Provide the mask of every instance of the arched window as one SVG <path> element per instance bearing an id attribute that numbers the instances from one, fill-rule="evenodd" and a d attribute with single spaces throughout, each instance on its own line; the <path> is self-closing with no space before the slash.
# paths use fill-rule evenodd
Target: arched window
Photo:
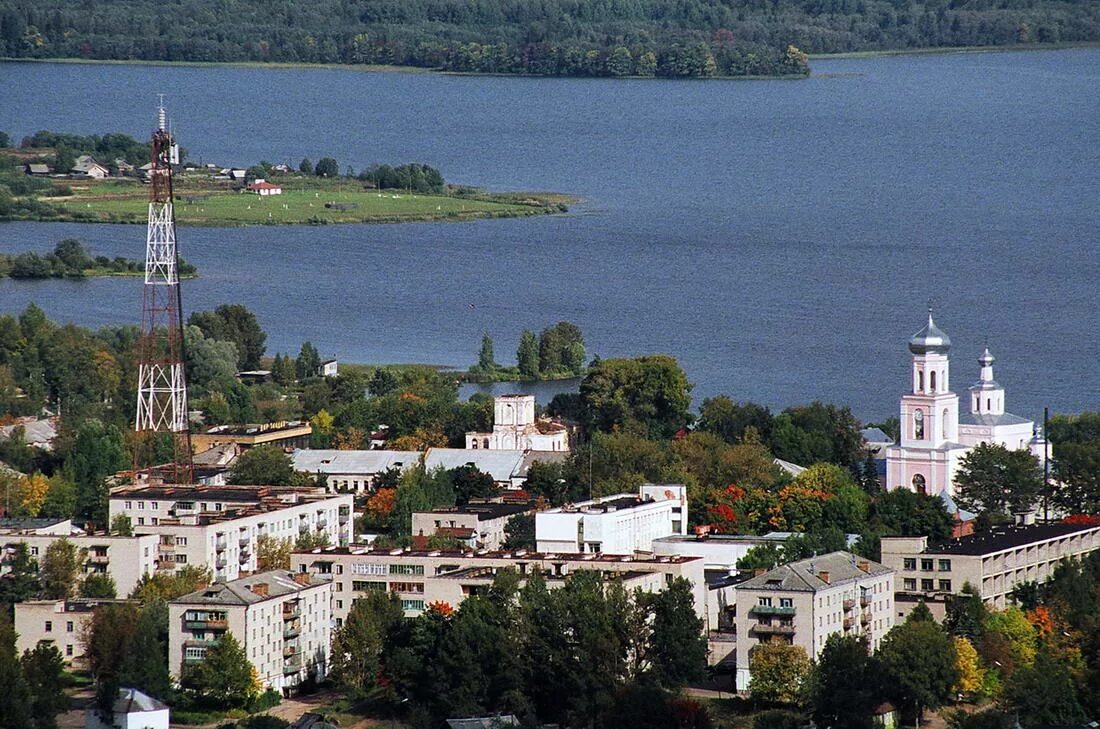
<path id="1" fill-rule="evenodd" d="M 946 439 L 947 435 L 948 409 L 947 411 L 946 407 L 943 411 L 941 425 L 942 437 Z"/>
<path id="2" fill-rule="evenodd" d="M 476 438 L 472 440 L 472 443 L 471 448 L 474 449 L 478 449 L 479 447 L 479 442 Z"/>
<path id="3" fill-rule="evenodd" d="M 484 449 L 489 449 L 489 438 L 485 438 L 484 441 Z"/>
<path id="4" fill-rule="evenodd" d="M 974 401 L 974 408 L 976 412 L 980 412 L 980 396 L 975 396 Z"/>
<path id="5" fill-rule="evenodd" d="M 987 398 L 987 411 L 991 410 L 991 399 Z"/>
<path id="6" fill-rule="evenodd" d="M 937 374 L 934 370 L 930 374 L 930 390 L 935 393 L 936 390 Z"/>
<path id="7" fill-rule="evenodd" d="M 924 389 L 924 375 L 923 371 L 918 371 L 917 376 L 918 374 L 918 386 L 917 388 L 918 392 L 922 392 Z"/>
<path id="8" fill-rule="evenodd" d="M 912 484 L 915 492 L 922 494 L 926 494 L 926 481 L 924 476 L 920 474 L 913 475 Z"/>
<path id="9" fill-rule="evenodd" d="M 922 410 L 919 409 L 914 412 L 914 438 L 917 440 L 924 440 L 924 416 Z"/>

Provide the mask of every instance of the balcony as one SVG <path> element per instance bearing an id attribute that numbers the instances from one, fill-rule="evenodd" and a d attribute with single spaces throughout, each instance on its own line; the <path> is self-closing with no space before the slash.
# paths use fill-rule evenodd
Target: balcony
<path id="1" fill-rule="evenodd" d="M 184 630 L 228 630 L 228 623 L 226 619 L 210 619 L 208 620 L 184 620 Z"/>
<path id="2" fill-rule="evenodd" d="M 761 605 L 758 604 L 751 607 L 751 612 L 758 615 L 785 616 L 795 616 L 795 607 L 780 607 Z"/>
<path id="3" fill-rule="evenodd" d="M 215 563 L 216 570 L 224 570 L 227 565 L 227 559 L 223 556 L 218 556 Z"/>
<path id="4" fill-rule="evenodd" d="M 163 554 L 174 554 L 176 551 L 176 546 L 174 542 L 161 542 L 158 546 L 158 551 Z"/>
<path id="5" fill-rule="evenodd" d="M 855 620 L 850 617 L 846 617 L 843 621 L 843 626 L 844 630 L 851 630 L 855 624 Z"/>
<path id="6" fill-rule="evenodd" d="M 323 516 L 319 516 L 316 522 L 317 529 L 320 530 L 324 529 L 328 525 L 327 517 Z"/>
<path id="7" fill-rule="evenodd" d="M 300 607 L 296 604 L 284 603 L 283 608 L 283 620 L 285 621 L 300 618 L 301 614 Z"/>
<path id="8" fill-rule="evenodd" d="M 751 627 L 752 632 L 761 635 L 787 635 L 792 636 L 796 633 L 794 625 L 774 624 L 770 624 L 757 623 Z"/>
<path id="9" fill-rule="evenodd" d="M 283 635 L 285 640 L 296 638 L 300 635 L 301 629 L 300 625 L 295 624 L 293 625 L 288 625 L 284 627 Z"/>
<path id="10" fill-rule="evenodd" d="M 295 674 L 301 671 L 301 663 L 299 658 L 296 657 L 290 661 L 284 663 L 283 672 L 284 675 L 290 675 Z"/>
<path id="11" fill-rule="evenodd" d="M 295 645 L 285 645 L 283 651 L 284 658 L 288 658 L 296 656 L 298 653 L 298 647 Z"/>
<path id="12" fill-rule="evenodd" d="M 868 613 L 863 613 L 860 618 L 860 622 L 864 627 L 868 626 L 871 622 L 871 615 Z"/>
<path id="13" fill-rule="evenodd" d="M 90 564 L 94 564 L 105 565 L 109 564 L 109 558 L 107 554 L 98 554 L 93 552 L 88 554 L 87 561 Z"/>
<path id="14" fill-rule="evenodd" d="M 174 571 L 176 567 L 175 561 L 171 560 L 163 559 L 157 561 L 156 568 L 159 571 Z"/>
<path id="15" fill-rule="evenodd" d="M 215 549 L 220 552 L 226 550 L 227 546 L 227 540 L 224 534 L 220 534 L 216 536 L 215 545 Z"/>
<path id="16" fill-rule="evenodd" d="M 307 520 L 303 519 L 299 521 L 298 529 L 300 533 L 304 533 L 309 531 L 309 524 Z"/>
<path id="17" fill-rule="evenodd" d="M 864 608 L 868 607 L 871 603 L 871 596 L 867 594 L 863 594 L 860 598 L 860 605 Z"/>
<path id="18" fill-rule="evenodd" d="M 239 537 L 238 541 L 239 547 L 247 547 L 250 542 L 250 538 L 247 534 Z"/>
<path id="19" fill-rule="evenodd" d="M 245 565 L 249 562 L 250 558 L 250 553 L 246 551 L 242 551 L 239 556 L 238 561 L 240 565 Z"/>
<path id="20" fill-rule="evenodd" d="M 843 601 L 843 607 L 845 611 L 854 609 L 856 603 L 856 599 L 847 599 Z"/>

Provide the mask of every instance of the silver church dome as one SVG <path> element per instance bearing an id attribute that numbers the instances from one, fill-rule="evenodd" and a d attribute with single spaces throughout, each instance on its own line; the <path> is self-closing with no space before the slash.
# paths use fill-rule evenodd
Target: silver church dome
<path id="1" fill-rule="evenodd" d="M 951 341 L 948 335 L 938 328 L 934 322 L 930 310 L 927 325 L 911 337 L 908 344 L 909 350 L 914 354 L 920 355 L 927 354 L 946 354 L 950 349 Z"/>

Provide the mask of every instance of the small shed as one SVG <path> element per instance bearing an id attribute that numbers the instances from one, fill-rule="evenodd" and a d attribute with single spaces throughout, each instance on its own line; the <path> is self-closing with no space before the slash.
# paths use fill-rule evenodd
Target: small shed
<path id="1" fill-rule="evenodd" d="M 156 699 L 134 689 L 122 688 L 113 706 L 113 721 L 108 723 L 101 719 L 96 709 L 87 709 L 85 713 L 85 729 L 169 729 L 169 707 Z"/>

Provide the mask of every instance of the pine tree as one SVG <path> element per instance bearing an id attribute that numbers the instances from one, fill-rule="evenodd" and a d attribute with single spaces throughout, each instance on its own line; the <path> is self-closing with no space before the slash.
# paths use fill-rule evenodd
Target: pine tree
<path id="1" fill-rule="evenodd" d="M 479 354 L 478 363 L 476 367 L 478 372 L 490 373 L 495 371 L 498 367 L 494 357 L 493 341 L 486 332 L 483 337 Z"/>
<path id="2" fill-rule="evenodd" d="M 534 333 L 529 330 L 524 330 L 521 335 L 517 355 L 517 360 L 520 376 L 529 379 L 539 379 L 539 343 Z"/>
<path id="3" fill-rule="evenodd" d="M 6 611 L 0 611 L 0 729 L 21 729 L 32 726 L 32 695 L 16 650 L 16 633 Z"/>

